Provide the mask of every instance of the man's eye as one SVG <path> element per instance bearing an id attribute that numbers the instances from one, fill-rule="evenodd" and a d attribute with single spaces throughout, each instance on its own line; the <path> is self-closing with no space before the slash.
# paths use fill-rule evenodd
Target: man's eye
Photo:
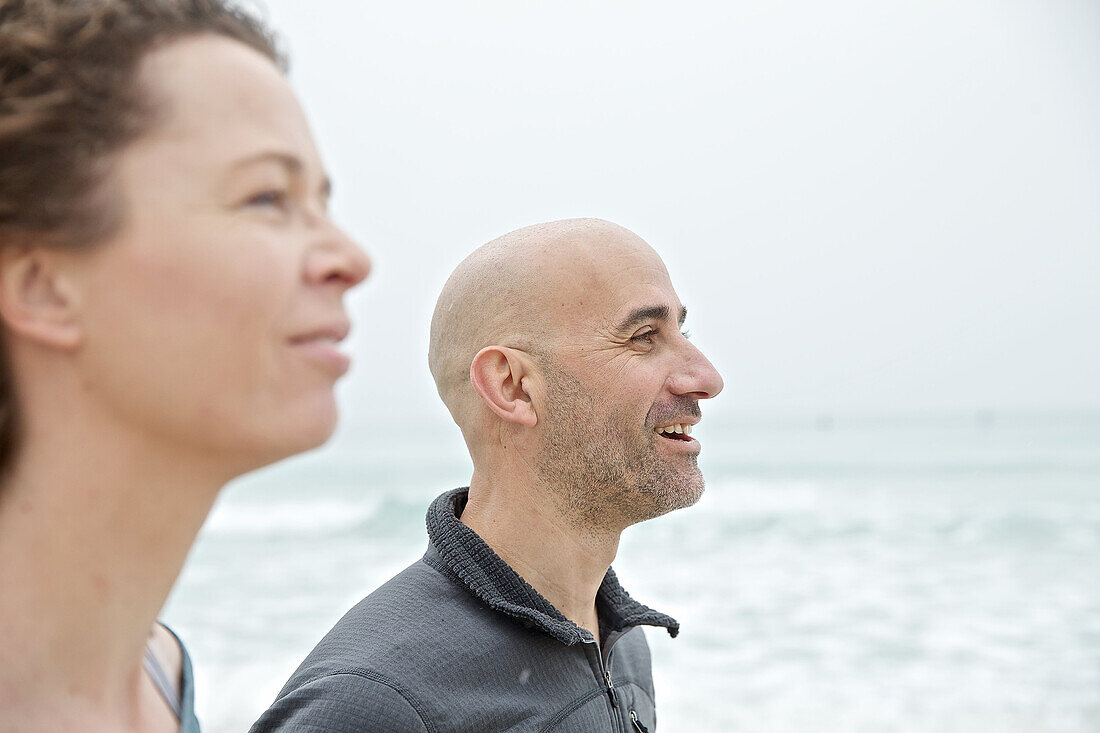
<path id="1" fill-rule="evenodd" d="M 631 341 L 636 342 L 640 342 L 648 344 L 652 344 L 656 335 L 659 333 L 656 329 L 651 329 L 637 334 L 631 337 Z"/>

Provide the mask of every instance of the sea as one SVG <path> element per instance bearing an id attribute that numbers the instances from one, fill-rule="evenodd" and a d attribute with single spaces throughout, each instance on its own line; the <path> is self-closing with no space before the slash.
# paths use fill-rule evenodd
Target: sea
<path id="1" fill-rule="evenodd" d="M 707 421 L 697 428 L 707 489 L 699 504 L 626 530 L 614 567 L 632 596 L 679 619 L 683 630 L 675 640 L 659 629 L 647 632 L 653 656 L 659 730 L 669 733 L 919 733 L 1097 733 L 1100 729 L 1100 414 L 998 414 L 986 413 L 934 416 L 814 416 Z M 222 492 L 163 614 L 185 640 L 196 668 L 197 711 L 206 733 L 245 732 L 314 644 L 354 603 L 424 553 L 424 510 L 437 494 L 468 482 L 471 468 L 456 428 L 441 423 L 343 428 L 327 447 L 239 480 Z"/>

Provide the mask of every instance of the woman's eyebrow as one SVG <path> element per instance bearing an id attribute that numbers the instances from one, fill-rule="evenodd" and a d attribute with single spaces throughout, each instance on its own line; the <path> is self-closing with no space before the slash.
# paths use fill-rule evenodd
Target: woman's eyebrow
<path id="1" fill-rule="evenodd" d="M 292 175 L 300 174 L 304 169 L 304 164 L 298 157 L 290 153 L 277 150 L 267 150 L 240 158 L 233 163 L 231 167 L 234 171 L 252 165 L 265 162 L 274 162 L 282 166 Z M 321 179 L 320 192 L 326 199 L 332 195 L 332 184 L 330 176 L 326 175 Z"/>

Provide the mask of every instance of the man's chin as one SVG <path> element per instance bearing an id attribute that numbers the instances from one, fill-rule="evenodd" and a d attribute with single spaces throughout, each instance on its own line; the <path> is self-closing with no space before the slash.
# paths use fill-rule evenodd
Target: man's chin
<path id="1" fill-rule="evenodd" d="M 681 509 L 693 506 L 701 499 L 705 489 L 701 475 L 697 481 L 690 484 L 677 486 L 667 485 L 661 490 L 654 493 L 650 511 L 646 519 L 654 518 Z"/>
<path id="2" fill-rule="evenodd" d="M 693 506 L 700 500 L 705 490 L 705 486 L 701 479 L 698 484 L 694 485 L 678 495 L 683 501 L 671 507 L 671 510 L 686 508 Z"/>

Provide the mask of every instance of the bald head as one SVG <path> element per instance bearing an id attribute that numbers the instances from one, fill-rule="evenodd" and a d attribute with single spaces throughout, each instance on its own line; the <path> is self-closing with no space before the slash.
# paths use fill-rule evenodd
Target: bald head
<path id="1" fill-rule="evenodd" d="M 639 237 L 623 227 L 598 219 L 570 219 L 534 225 L 513 231 L 480 247 L 459 264 L 444 286 L 432 318 L 428 364 L 442 399 L 460 426 L 478 402 L 469 380 L 470 365 L 475 355 L 485 346 L 498 345 L 518 348 L 538 356 L 552 353 L 564 317 L 586 290 L 598 287 L 625 260 L 638 260 L 663 267 L 657 254 Z"/>

